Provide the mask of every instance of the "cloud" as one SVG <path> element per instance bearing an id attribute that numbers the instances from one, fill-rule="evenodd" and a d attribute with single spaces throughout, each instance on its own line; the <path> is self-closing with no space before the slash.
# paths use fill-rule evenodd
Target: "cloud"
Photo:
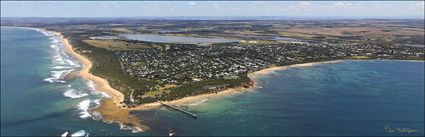
<path id="1" fill-rule="evenodd" d="M 300 2 L 299 5 L 302 6 L 310 6 L 312 4 L 308 2 Z"/>
<path id="2" fill-rule="evenodd" d="M 6 2 L 2 1 L 1 6 L 2 16 L 84 16 L 82 17 L 91 16 L 158 16 L 210 16 L 273 16 L 331 16 L 352 17 L 356 16 L 361 17 L 367 16 L 376 17 L 380 17 L 384 16 L 393 17 L 415 16 L 422 17 L 424 10 L 424 1 L 408 2 L 373 2 L 341 1 L 300 1 L 296 2 L 280 1 L 273 2 L 265 1 L 241 2 L 237 1 L 227 2 L 186 1 L 186 2 L 103 2 L 73 2 L 69 1 L 65 2 Z"/>
<path id="3" fill-rule="evenodd" d="M 343 7 L 347 7 L 352 6 L 352 3 L 351 3 L 337 2 L 332 5 L 335 7 L 339 7 L 337 8 Z"/>
<path id="4" fill-rule="evenodd" d="M 287 5 L 288 10 L 289 8 L 291 12 L 295 12 L 299 11 L 299 12 L 303 11 L 307 11 L 312 9 L 316 9 L 315 7 L 318 5 L 315 5 L 309 2 L 297 2 L 299 3 L 294 3 L 289 5 L 288 7 Z M 281 10 L 286 10 L 286 8 L 277 8 Z M 282 4 L 281 6 L 283 6 Z"/>

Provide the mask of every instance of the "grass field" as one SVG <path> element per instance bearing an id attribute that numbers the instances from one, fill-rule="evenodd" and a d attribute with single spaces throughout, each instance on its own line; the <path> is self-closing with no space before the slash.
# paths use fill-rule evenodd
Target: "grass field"
<path id="1" fill-rule="evenodd" d="M 131 50 L 143 48 L 150 48 L 150 46 L 146 44 L 142 43 L 131 43 L 126 41 L 120 40 L 84 40 L 82 41 L 90 45 L 97 47 L 102 48 L 113 51 L 122 50 Z"/>

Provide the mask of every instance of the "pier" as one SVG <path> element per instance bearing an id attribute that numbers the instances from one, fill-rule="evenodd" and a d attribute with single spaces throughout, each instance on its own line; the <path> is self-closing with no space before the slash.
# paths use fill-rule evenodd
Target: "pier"
<path id="1" fill-rule="evenodd" d="M 193 113 L 179 108 L 174 106 L 170 105 L 160 102 L 162 105 L 169 107 L 178 111 L 182 112 L 191 116 L 194 118 L 197 118 L 198 116 L 198 115 Z"/>

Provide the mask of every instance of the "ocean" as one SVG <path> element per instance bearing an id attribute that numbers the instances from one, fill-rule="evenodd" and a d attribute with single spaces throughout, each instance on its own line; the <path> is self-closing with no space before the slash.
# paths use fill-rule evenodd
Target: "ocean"
<path id="1" fill-rule="evenodd" d="M 277 71 L 256 79 L 259 86 L 254 89 L 228 96 L 199 100 L 187 106 L 181 106 L 186 109 L 199 115 L 197 119 L 167 108 L 160 108 L 148 111 L 142 111 L 132 112 L 151 128 L 148 132 L 134 133 L 130 130 L 122 130 L 118 124 L 102 122 L 97 115 L 89 114 L 87 110 L 96 107 L 104 95 L 99 92 L 95 91 L 91 82 L 80 78 L 68 79 L 64 76 L 73 70 L 81 69 L 81 64 L 65 53 L 59 40 L 54 38 L 51 34 L 30 29 L 1 27 L 1 136 L 15 135 L 40 136 L 44 135 L 57 136 L 67 132 L 71 135 L 94 136 L 122 135 L 131 136 L 167 135 L 171 130 L 178 135 L 208 135 L 212 136 L 231 135 L 255 135 L 262 136 L 273 135 L 302 136 L 321 135 L 356 136 L 361 135 L 376 136 L 390 135 L 399 136 L 424 135 L 424 61 L 374 60 L 349 60 L 326 64 L 321 64 L 309 67 L 296 67 Z"/>

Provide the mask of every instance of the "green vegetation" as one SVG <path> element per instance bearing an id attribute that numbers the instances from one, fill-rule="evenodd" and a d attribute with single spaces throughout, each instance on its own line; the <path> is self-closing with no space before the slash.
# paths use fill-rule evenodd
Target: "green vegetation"
<path id="1" fill-rule="evenodd" d="M 72 35 L 67 37 L 70 41 L 71 44 L 75 47 L 76 51 L 82 54 L 90 59 L 93 63 L 93 67 L 91 71 L 93 74 L 108 80 L 112 87 L 118 90 L 123 92 L 127 97 L 133 91 L 143 93 L 149 90 L 149 87 L 156 84 L 155 82 L 143 80 L 127 75 L 122 71 L 120 67 L 120 63 L 117 58 L 112 51 L 88 45 L 88 44 L 81 41 L 85 38 L 73 35 Z"/>
<path id="2" fill-rule="evenodd" d="M 172 100 L 204 93 L 215 93 L 227 88 L 244 86 L 249 87 L 253 83 L 245 74 L 273 66 L 280 66 L 301 63 L 342 59 L 407 59 L 424 60 L 424 35 L 423 20 L 308 20 L 213 20 L 209 21 L 185 20 L 150 20 L 140 19 L 106 20 L 86 19 L 65 21 L 61 19 L 50 23 L 42 22 L 14 21 L 2 20 L 2 25 L 44 28 L 48 30 L 60 32 L 69 39 L 76 51 L 90 59 L 93 63 L 92 73 L 108 80 L 112 87 L 123 92 L 126 98 L 125 103 L 130 106 L 160 100 Z M 157 43 L 124 39 L 119 36 L 123 33 L 130 34 L 145 33 L 178 36 L 213 37 L 222 37 L 240 39 L 242 42 L 203 44 L 189 44 Z"/>
<path id="3" fill-rule="evenodd" d="M 108 80 L 112 87 L 122 92 L 126 97 L 125 103 L 130 104 L 138 104 L 154 102 L 158 100 L 173 100 L 189 96 L 211 92 L 203 89 L 203 86 L 208 85 L 219 85 L 230 84 L 225 88 L 230 88 L 242 86 L 248 87 L 254 83 L 246 75 L 240 75 L 238 79 L 233 79 L 227 78 L 204 81 L 193 84 L 172 86 L 167 88 L 167 85 L 161 85 L 158 81 L 146 80 L 141 79 L 129 75 L 122 70 L 120 63 L 117 57 L 114 53 L 115 49 L 107 48 L 91 45 L 86 42 L 86 38 L 76 35 L 68 34 L 64 34 L 66 37 L 74 47 L 77 52 L 85 56 L 92 61 L 93 65 L 91 71 L 93 74 Z M 139 98 L 134 102 L 130 102 L 129 99 L 131 92 L 135 98 Z M 167 45 L 165 44 L 155 44 L 153 47 L 160 45 Z M 134 62 L 137 64 L 143 64 L 143 62 Z"/>
<path id="4" fill-rule="evenodd" d="M 114 40 L 83 40 L 83 42 L 93 46 L 106 49 L 111 51 L 126 50 L 135 50 L 143 48 L 149 48 L 151 47 L 147 44 L 143 43 L 132 43 L 122 40 L 118 40 L 112 39 Z"/>

